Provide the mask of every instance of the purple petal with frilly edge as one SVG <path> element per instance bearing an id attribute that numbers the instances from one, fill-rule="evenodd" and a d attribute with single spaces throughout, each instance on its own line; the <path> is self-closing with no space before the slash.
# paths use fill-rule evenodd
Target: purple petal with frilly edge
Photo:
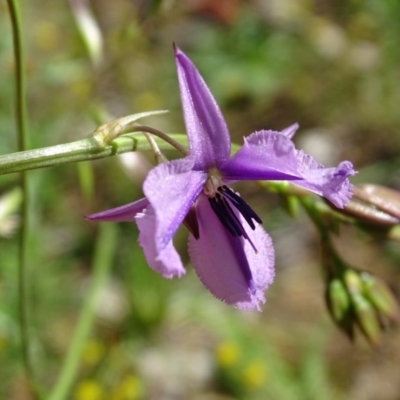
<path id="1" fill-rule="evenodd" d="M 142 211 L 147 207 L 149 203 L 146 198 L 141 198 L 143 199 L 114 208 L 97 213 L 86 216 L 85 218 L 89 220 L 101 221 L 120 222 L 126 222 L 133 221 L 136 214 Z"/>
<path id="2" fill-rule="evenodd" d="M 222 225 L 213 211 L 206 196 L 201 193 L 196 204 L 197 215 L 199 226 L 200 237 L 197 241 L 191 234 L 189 238 L 189 254 L 194 268 L 204 286 L 215 296 L 228 304 L 244 310 L 261 309 L 259 304 L 265 302 L 264 292 L 274 279 L 274 252 L 271 239 L 259 224 L 253 232 L 239 214 L 238 216 L 259 253 L 256 253 L 248 241 L 242 238 L 234 238 Z"/>
<path id="3" fill-rule="evenodd" d="M 245 138 L 243 146 L 228 161 L 221 165 L 219 169 L 224 179 L 229 181 L 240 180 L 293 180 L 302 178 L 299 171 L 299 166 L 295 148 L 293 142 L 278 131 L 263 131 L 256 132 Z"/>
<path id="4" fill-rule="evenodd" d="M 299 162 L 302 175 L 304 179 L 293 181 L 292 183 L 302 187 L 327 198 L 330 201 L 338 208 L 343 208 L 353 195 L 353 187 L 347 177 L 352 176 L 357 173 L 353 168 L 351 161 L 343 161 L 336 167 L 330 168 L 326 168 L 320 164 L 311 156 L 301 151 L 297 151 L 296 155 Z"/>
<path id="5" fill-rule="evenodd" d="M 156 227 L 155 239 L 157 251 L 160 253 L 170 242 L 177 229 L 186 216 L 191 206 L 204 186 L 207 176 L 205 172 L 192 170 L 194 162 L 192 157 L 184 158 L 160 164 L 150 171 L 143 185 L 143 190 L 155 213 Z"/>
<path id="6" fill-rule="evenodd" d="M 182 106 L 189 143 L 190 154 L 195 157 L 195 169 L 205 169 L 213 166 L 217 166 L 227 160 L 230 154 L 230 139 L 228 130 L 225 121 L 219 108 L 214 98 L 200 74 L 192 62 L 179 48 L 175 47 L 175 54 Z"/>
<path id="7" fill-rule="evenodd" d="M 169 279 L 175 277 L 175 276 L 180 277 L 186 272 L 183 266 L 181 259 L 174 246 L 172 240 L 168 243 L 162 251 L 158 252 L 155 239 L 156 223 L 156 219 L 153 208 L 149 206 L 142 212 L 135 216 L 135 220 L 138 226 L 140 232 L 138 240 L 140 245 L 142 248 L 147 262 L 150 267 L 164 277 Z"/>

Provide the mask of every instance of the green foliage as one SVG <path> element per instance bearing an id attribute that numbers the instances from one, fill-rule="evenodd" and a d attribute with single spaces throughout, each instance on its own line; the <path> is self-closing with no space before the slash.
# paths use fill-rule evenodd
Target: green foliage
<path id="1" fill-rule="evenodd" d="M 280 129 L 298 120 L 301 126 L 300 140 L 319 139 L 312 152 L 324 162 L 326 144 L 332 160 L 349 158 L 358 166 L 373 164 L 359 175 L 363 178 L 399 187 L 396 173 L 399 163 L 400 88 L 398 84 L 400 8 L 398 1 L 322 1 L 319 9 L 310 1 L 235 2 L 234 11 L 222 20 L 217 5 L 206 10 L 205 2 L 150 2 L 148 8 L 137 9 L 134 2 L 114 1 L 112 10 L 107 2 L 92 2 L 94 15 L 104 38 L 102 62 L 92 63 L 67 2 L 44 1 L 22 2 L 31 144 L 35 148 L 81 139 L 98 127 L 98 119 L 108 120 L 143 111 L 169 108 L 170 114 L 153 117 L 153 125 L 167 132 L 182 132 L 182 121 L 171 44 L 175 40 L 195 61 L 224 109 L 237 142 L 254 130 L 263 128 Z M 222 396 L 227 399 L 274 400 L 365 398 L 367 391 L 357 383 L 368 375 L 382 388 L 375 398 L 399 398 L 397 380 L 379 384 L 387 376 L 382 354 L 372 354 L 362 346 L 353 347 L 330 326 L 323 307 L 323 287 L 316 271 L 317 241 L 312 239 L 312 232 L 293 203 L 286 204 L 288 211 L 299 218 L 293 222 L 277 208 L 277 198 L 245 187 L 275 241 L 278 260 L 276 282 L 270 290 L 263 314 L 245 314 L 217 302 L 200 286 L 189 266 L 187 276 L 177 281 L 165 281 L 147 267 L 137 241 L 135 224 L 121 224 L 112 268 L 95 309 L 95 326 L 83 349 L 70 398 L 78 399 L 131 399 L 188 398 Z M 98 227 L 84 220 L 86 214 L 138 199 L 144 174 L 116 157 L 77 166 L 66 165 L 28 173 L 33 196 L 28 261 L 30 329 L 33 363 L 39 381 L 46 389 L 56 382 L 93 273 L 91 260 Z M 17 212 L 0 217 L 0 397 L 12 400 L 24 399 L 27 385 L 21 373 L 21 359 L 18 335 L 17 233 L 15 228 Z M 14 75 L 9 16 L 4 3 L 0 3 L 0 148 L 2 155 L 17 150 L 13 117 Z M 379 245 L 362 236 L 356 241 L 346 241 L 346 231 L 341 246 L 353 264 L 378 269 L 398 283 L 400 254 L 391 248 L 387 259 L 378 254 Z M 399 371 L 398 332 L 388 337 L 384 353 L 391 353 L 393 370 Z M 11 174 L 0 178 L 0 199 L 15 192 L 19 177 Z M 185 232 L 176 241 L 185 260 Z"/>

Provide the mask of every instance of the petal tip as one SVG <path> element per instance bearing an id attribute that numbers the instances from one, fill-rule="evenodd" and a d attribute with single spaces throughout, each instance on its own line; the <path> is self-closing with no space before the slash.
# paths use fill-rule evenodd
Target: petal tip
<path id="1" fill-rule="evenodd" d="M 299 128 L 299 124 L 296 122 L 293 124 L 281 131 L 281 134 L 285 136 L 289 139 L 293 139 L 292 138 L 295 134 Z"/>
<path id="2" fill-rule="evenodd" d="M 109 219 L 107 217 L 107 211 L 97 213 L 83 216 L 85 217 L 83 218 L 88 221 L 98 221 L 100 222 L 105 221 L 109 221 Z"/>

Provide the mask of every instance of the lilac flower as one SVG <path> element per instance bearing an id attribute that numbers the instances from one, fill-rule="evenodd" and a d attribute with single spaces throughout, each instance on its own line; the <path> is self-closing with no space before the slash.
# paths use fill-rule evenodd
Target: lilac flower
<path id="1" fill-rule="evenodd" d="M 260 224 L 261 220 L 245 201 L 226 184 L 242 180 L 286 180 L 325 197 L 341 209 L 351 197 L 352 187 L 347 178 L 355 173 L 350 162 L 342 162 L 335 168 L 324 168 L 310 156 L 296 149 L 291 139 L 298 127 L 297 123 L 281 132 L 262 130 L 252 134 L 244 140 L 244 144 L 236 154 L 230 157 L 230 137 L 225 121 L 216 102 L 195 66 L 177 47 L 175 54 L 183 112 L 189 143 L 189 155 L 184 158 L 160 164 L 150 171 L 143 185 L 145 198 L 129 204 L 88 216 L 88 219 L 102 221 L 135 221 L 140 231 L 139 240 L 149 266 L 167 279 L 186 273 L 172 240 L 179 226 L 184 223 L 190 231 L 188 248 L 193 267 L 205 287 L 216 297 L 240 309 L 260 309 L 260 304 L 265 302 L 264 291 L 272 282 L 274 275 L 274 252 L 271 240 Z"/>

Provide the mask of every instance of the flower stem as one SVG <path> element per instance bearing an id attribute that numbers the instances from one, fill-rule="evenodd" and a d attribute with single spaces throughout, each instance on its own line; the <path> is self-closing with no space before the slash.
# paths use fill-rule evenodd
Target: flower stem
<path id="1" fill-rule="evenodd" d="M 0 175 L 8 174 L 18 172 L 34 169 L 54 166 L 74 162 L 98 159 L 133 151 L 148 151 L 152 149 L 148 142 L 143 134 L 138 133 L 134 134 L 127 134 L 116 138 L 104 147 L 99 147 L 98 143 L 90 136 L 80 140 L 69 143 L 42 148 L 8 154 L 0 156 Z M 175 142 L 180 144 L 181 146 L 187 144 L 187 139 L 186 135 L 180 134 L 170 134 L 169 137 Z M 172 150 L 171 145 L 158 137 L 154 139 L 161 150 Z"/>
<path id="2" fill-rule="evenodd" d="M 30 354 L 30 346 L 28 326 L 28 314 L 27 271 L 29 228 L 29 195 L 28 178 L 24 171 L 20 177 L 20 184 L 22 192 L 21 217 L 21 224 L 19 240 L 18 265 L 19 316 L 20 335 L 23 363 L 28 384 L 35 398 L 40 398 L 39 391 L 36 386 Z M 17 142 L 19 151 L 24 151 L 27 146 L 27 140 L 28 136 L 27 127 L 26 96 L 24 68 L 24 55 L 19 7 L 17 0 L 7 0 L 9 10 L 12 29 L 13 43 L 15 66 L 15 117 L 17 136 Z"/>
<path id="3" fill-rule="evenodd" d="M 174 147 L 184 155 L 187 156 L 189 155 L 189 151 L 183 146 L 180 143 L 175 140 L 170 136 L 156 129 L 146 126 L 136 126 L 131 129 L 132 132 L 146 132 L 154 135 L 158 137 L 168 143 L 172 146 Z"/>
<path id="4" fill-rule="evenodd" d="M 324 223 L 321 210 L 319 210 L 317 205 L 315 201 L 310 196 L 306 197 L 298 198 L 301 204 L 314 224 L 318 231 L 320 235 L 322 240 L 329 240 L 329 232 L 327 228 Z"/>
<path id="5" fill-rule="evenodd" d="M 47 400 L 61 400 L 69 398 L 69 392 L 72 385 L 77 374 L 83 348 L 90 334 L 95 317 L 96 304 L 100 290 L 105 282 L 112 264 L 112 260 L 116 246 L 117 230 L 116 225 L 112 224 L 100 224 L 98 237 L 96 243 L 93 262 L 93 273 L 89 289 L 85 301 L 72 337 L 69 349 L 64 361 L 57 381 Z"/>

